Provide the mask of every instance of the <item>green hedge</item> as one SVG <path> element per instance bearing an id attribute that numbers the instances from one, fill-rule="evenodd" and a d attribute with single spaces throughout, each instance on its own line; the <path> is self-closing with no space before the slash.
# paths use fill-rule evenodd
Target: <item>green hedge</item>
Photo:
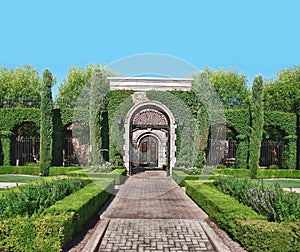
<path id="1" fill-rule="evenodd" d="M 42 215 L 35 215 L 31 217 L 18 217 L 4 220 L 0 222 L 0 250 L 7 251 L 60 251 L 72 238 L 75 233 L 79 231 L 90 217 L 97 213 L 99 209 L 103 206 L 110 196 L 114 188 L 114 183 L 112 179 L 103 179 L 98 184 L 91 183 L 82 189 L 58 202 L 54 205 L 46 209 Z"/>
<path id="2" fill-rule="evenodd" d="M 209 216 L 212 220 L 216 222 L 218 226 L 227 232 L 233 239 L 237 241 L 246 249 L 250 251 L 276 251 L 280 252 L 289 251 L 300 251 L 300 223 L 287 223 L 281 224 L 267 221 L 264 216 L 258 214 L 251 209 L 239 203 L 234 199 L 227 195 L 219 191 L 210 184 L 201 184 L 191 181 L 186 181 L 186 192 Z"/>
<path id="3" fill-rule="evenodd" d="M 19 174 L 30 175 L 34 175 L 38 176 L 40 173 L 40 168 L 37 166 L 0 166 L 0 174 Z M 77 170 L 81 170 L 82 168 L 78 166 L 73 166 L 75 167 L 50 167 L 50 176 L 61 175 L 66 175 L 71 172 Z"/>
<path id="4" fill-rule="evenodd" d="M 300 170 L 296 170 L 288 169 L 290 170 L 282 169 L 259 169 L 257 174 L 258 178 L 295 178 L 300 179 Z M 228 168 L 224 169 L 217 169 L 215 170 L 215 174 L 228 175 L 233 175 L 240 178 L 245 177 L 250 177 L 250 170 L 248 169 L 233 169 Z"/>
<path id="5" fill-rule="evenodd" d="M 125 182 L 126 176 L 126 168 L 122 168 L 118 166 L 118 168 L 108 173 L 102 173 L 98 172 L 92 173 L 87 170 L 78 170 L 68 173 L 68 175 L 72 176 L 87 177 L 91 178 L 93 180 L 98 180 L 104 178 L 112 178 L 115 180 L 115 184 L 118 185 L 119 185 Z"/>
<path id="6" fill-rule="evenodd" d="M 61 201 L 57 201 L 56 204 L 44 210 L 44 214 L 51 214 L 55 215 L 60 214 L 66 212 L 74 212 L 72 223 L 74 229 L 73 233 L 80 231 L 83 226 L 89 218 L 95 214 L 100 208 L 108 200 L 110 196 L 114 191 L 114 180 L 109 178 L 102 178 L 101 181 L 97 181 L 96 183 L 91 183 L 86 186 L 78 192 L 72 194 Z"/>
<path id="7" fill-rule="evenodd" d="M 198 181 L 200 180 L 204 181 L 208 179 L 214 179 L 214 176 L 222 175 L 226 175 L 233 176 L 240 178 L 250 177 L 250 170 L 248 169 L 237 169 L 227 168 L 225 169 L 215 169 L 214 174 L 215 175 L 189 175 L 184 173 L 183 171 L 175 170 L 172 171 L 172 176 L 176 183 L 183 187 L 184 186 L 185 186 L 186 181 Z M 258 170 L 258 178 L 264 179 L 269 178 L 293 178 L 300 179 L 300 171 L 298 170 L 275 169 L 273 170 L 265 169 L 262 169 Z"/>
<path id="8" fill-rule="evenodd" d="M 173 170 L 172 172 L 172 176 L 175 181 L 179 186 L 184 187 L 185 185 L 185 181 L 188 180 L 196 180 L 198 181 L 200 176 L 198 175 L 190 175 L 186 174 L 182 171 L 177 170 Z"/>

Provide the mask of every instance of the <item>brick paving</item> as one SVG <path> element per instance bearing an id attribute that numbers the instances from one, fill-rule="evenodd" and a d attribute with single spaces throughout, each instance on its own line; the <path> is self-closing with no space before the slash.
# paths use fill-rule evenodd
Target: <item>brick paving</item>
<path id="1" fill-rule="evenodd" d="M 152 219 L 154 220 L 146 219 L 112 219 L 110 223 L 101 244 L 99 251 L 105 252 L 112 251 L 146 251 L 214 251 L 212 246 L 199 221 L 182 219 L 168 220 Z"/>
<path id="2" fill-rule="evenodd" d="M 163 251 L 215 251 L 213 246 L 203 228 L 201 224 L 207 216 L 185 193 L 170 177 L 166 177 L 165 172 L 159 171 L 148 171 L 131 176 L 122 186 L 114 199 L 105 212 L 101 215 L 101 219 L 108 219 L 110 220 L 99 247 L 99 251 Z"/>
<path id="3" fill-rule="evenodd" d="M 166 177 L 165 172 L 157 171 L 147 171 L 135 175 L 131 177 L 123 184 L 109 208 L 102 216 L 105 218 L 124 218 L 147 219 L 205 219 L 207 216 L 185 193 L 183 189 L 179 187 L 171 177 Z"/>

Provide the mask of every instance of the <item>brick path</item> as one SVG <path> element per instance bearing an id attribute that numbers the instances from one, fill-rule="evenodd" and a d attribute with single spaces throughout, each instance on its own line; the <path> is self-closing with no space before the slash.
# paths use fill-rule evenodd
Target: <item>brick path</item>
<path id="1" fill-rule="evenodd" d="M 212 237 L 204 231 L 204 220 L 207 216 L 185 193 L 171 178 L 167 178 L 164 172 L 158 171 L 148 171 L 131 176 L 122 186 L 114 199 L 105 212 L 101 215 L 101 219 L 110 220 L 100 244 L 98 251 L 182 251 L 221 251 L 218 249 L 214 248 L 211 242 Z M 222 250 L 226 249 L 225 245 Z"/>
<path id="2" fill-rule="evenodd" d="M 183 220 L 177 219 L 173 220 L 149 219 L 112 219 L 110 223 L 103 239 L 99 250 L 104 252 L 113 251 L 123 252 L 132 251 L 215 251 L 212 246 L 199 221 L 191 220 Z"/>

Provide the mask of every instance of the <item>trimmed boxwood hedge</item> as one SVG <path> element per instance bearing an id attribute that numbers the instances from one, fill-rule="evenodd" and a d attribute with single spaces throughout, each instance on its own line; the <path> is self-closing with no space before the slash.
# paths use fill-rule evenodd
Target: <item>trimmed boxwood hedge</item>
<path id="1" fill-rule="evenodd" d="M 239 203 L 233 198 L 219 191 L 210 184 L 201 184 L 191 181 L 186 181 L 186 192 L 209 216 L 212 220 L 216 222 L 218 226 L 227 232 L 233 239 L 237 241 L 246 249 L 250 251 L 276 251 L 280 252 L 289 251 L 300 251 L 300 223 L 282 223 L 268 222 L 264 216 L 258 214 L 251 209 Z"/>
<path id="2" fill-rule="evenodd" d="M 176 183 L 182 187 L 186 186 L 185 185 L 185 181 L 187 180 L 191 180 L 193 181 L 197 180 L 198 182 L 200 175 L 190 175 L 186 174 L 182 171 L 178 170 L 173 170 L 172 172 L 172 176 Z"/>
<path id="3" fill-rule="evenodd" d="M 261 179 L 268 178 L 295 178 L 300 179 L 300 170 L 296 170 L 288 169 L 290 170 L 282 169 L 259 169 L 257 174 L 258 178 L 263 178 Z M 215 174 L 228 175 L 233 175 L 237 177 L 250 177 L 250 170 L 248 169 L 233 169 L 227 168 L 225 169 L 217 169 L 215 170 Z"/>
<path id="4" fill-rule="evenodd" d="M 108 173 L 91 173 L 87 171 L 89 170 L 78 170 L 72 171 L 67 174 L 70 176 L 76 176 L 93 178 L 93 179 L 112 178 L 115 180 L 115 184 L 118 185 L 119 185 L 125 182 L 126 176 L 126 168 L 119 166 L 117 166 L 117 169 L 115 169 L 112 171 Z"/>
<path id="5" fill-rule="evenodd" d="M 37 166 L 0 166 L 0 174 L 19 174 L 30 175 L 34 175 L 38 176 L 40 173 L 40 168 Z M 79 166 L 76 166 L 72 167 L 50 167 L 50 176 L 61 175 L 66 175 L 71 172 L 76 170 L 80 170 L 83 169 Z"/>
<path id="6" fill-rule="evenodd" d="M 300 171 L 298 170 L 286 170 L 276 169 L 272 170 L 266 169 L 261 169 L 259 170 L 258 171 L 258 178 L 264 179 L 269 178 L 293 178 L 300 179 Z M 222 175 L 226 175 L 233 176 L 241 178 L 248 177 L 250 177 L 250 170 L 248 169 L 235 169 L 227 168 L 225 169 L 215 169 L 214 174 L 214 175 L 201 175 L 201 180 L 203 181 L 207 179 L 213 180 L 215 176 Z M 173 170 L 172 172 L 172 176 L 176 183 L 183 187 L 185 186 L 185 182 L 188 181 L 199 181 L 200 177 L 200 175 L 190 175 L 186 174 L 182 171 L 178 170 Z"/>
<path id="7" fill-rule="evenodd" d="M 46 209 L 42 215 L 35 215 L 31 217 L 17 217 L 0 221 L 0 250 L 7 251 L 60 251 L 72 238 L 74 234 L 80 230 L 89 218 L 98 212 L 98 211 L 109 198 L 114 188 L 114 179 L 103 179 L 96 184 L 91 183 L 75 193 L 68 196 L 51 207 Z"/>

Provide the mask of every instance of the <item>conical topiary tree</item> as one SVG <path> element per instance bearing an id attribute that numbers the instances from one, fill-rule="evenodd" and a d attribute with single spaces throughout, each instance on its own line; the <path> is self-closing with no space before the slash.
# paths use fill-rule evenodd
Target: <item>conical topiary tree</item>
<path id="1" fill-rule="evenodd" d="M 259 162 L 261 145 L 262 137 L 264 122 L 264 116 L 263 93 L 263 79 L 261 75 L 255 77 L 253 84 L 252 91 L 252 96 L 250 100 L 250 128 L 251 132 L 250 136 L 249 157 L 249 167 L 251 170 L 250 174 L 252 179 L 257 177 L 257 171 L 259 167 Z"/>
<path id="2" fill-rule="evenodd" d="M 52 157 L 52 142 L 53 124 L 52 120 L 53 114 L 53 103 L 52 98 L 51 87 L 53 83 L 53 77 L 51 72 L 46 68 L 43 73 L 42 87 L 41 94 L 41 105 L 40 109 L 41 111 L 40 134 L 40 176 L 49 176 L 49 170 L 51 165 Z"/>
<path id="3" fill-rule="evenodd" d="M 108 81 L 106 80 L 107 74 L 104 67 L 98 66 L 100 67 L 95 68 L 92 75 L 91 80 L 90 94 L 89 107 L 89 122 L 90 134 L 91 156 L 91 164 L 94 165 L 101 164 L 103 161 L 101 150 L 100 150 L 102 145 L 101 138 L 99 132 L 101 131 L 100 127 L 100 123 L 102 119 L 101 116 L 101 108 L 103 100 L 109 89 Z"/>

